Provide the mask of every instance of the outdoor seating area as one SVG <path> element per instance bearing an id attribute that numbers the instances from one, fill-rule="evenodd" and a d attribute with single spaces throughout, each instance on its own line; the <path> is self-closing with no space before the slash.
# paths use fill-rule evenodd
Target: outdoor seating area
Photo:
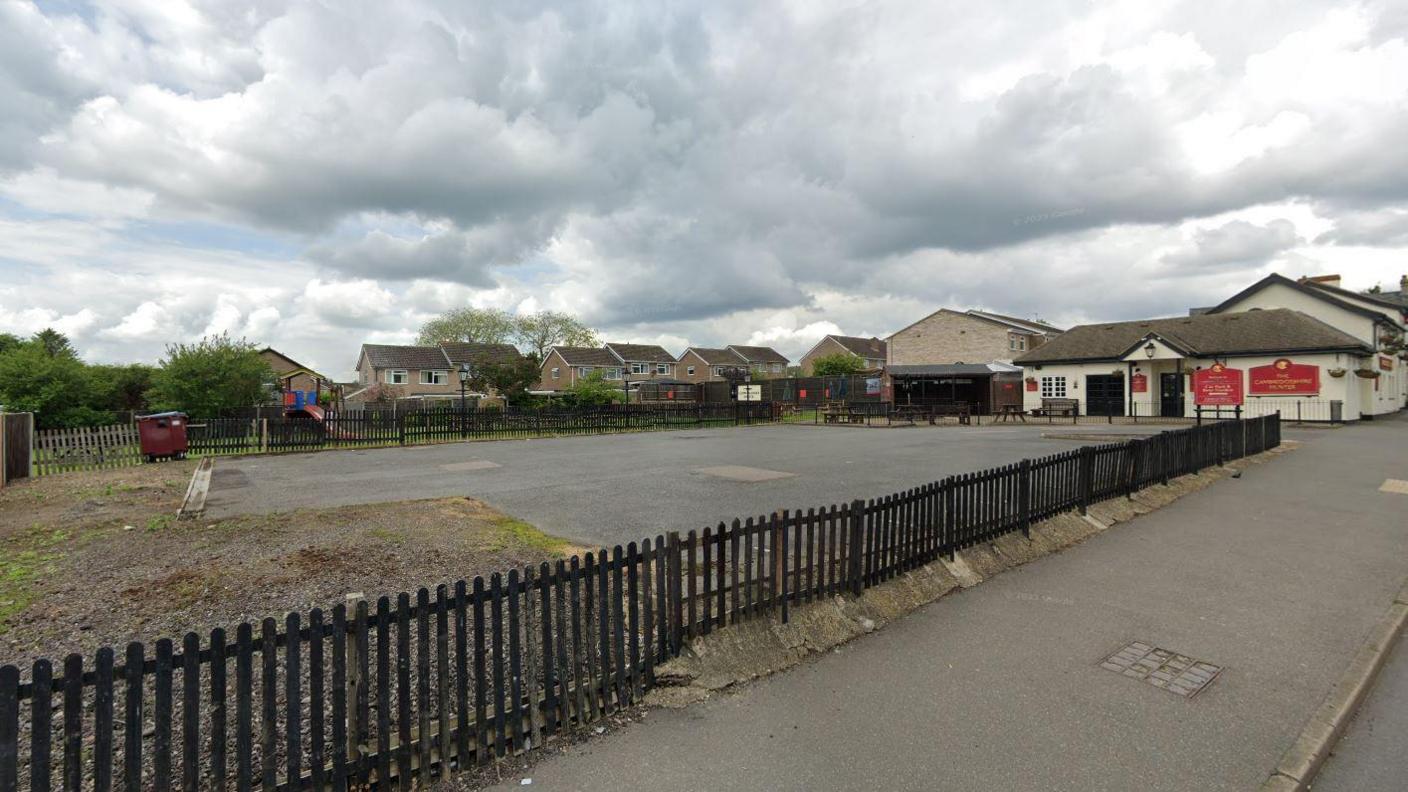
<path id="1" fill-rule="evenodd" d="M 1071 398 L 1043 398 L 1041 407 L 1033 409 L 1030 413 L 1035 417 L 1047 417 L 1049 421 L 1054 417 L 1068 417 L 1074 420 L 1079 416 L 1079 400 Z"/>

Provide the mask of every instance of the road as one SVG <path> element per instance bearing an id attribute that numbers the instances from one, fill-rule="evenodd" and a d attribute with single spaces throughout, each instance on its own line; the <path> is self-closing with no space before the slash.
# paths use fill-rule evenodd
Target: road
<path id="1" fill-rule="evenodd" d="M 1408 635 L 1401 637 L 1366 702 L 1322 769 L 1313 786 L 1315 792 L 1401 792 L 1408 787 Z"/>
<path id="2" fill-rule="evenodd" d="M 905 427 L 892 429 L 779 425 L 511 441 L 497 441 L 220 459 L 216 463 L 205 514 L 212 517 L 429 497 L 473 496 L 551 533 L 588 545 L 614 545 L 672 530 L 701 529 L 707 524 L 794 507 L 818 507 L 886 495 L 955 474 L 1071 449 L 1081 442 L 1041 439 L 1043 431 L 1070 432 L 1072 427 L 1035 425 L 1009 427 Z M 759 481 L 743 481 L 706 472 L 723 466 L 740 466 L 764 472 L 743 477 L 777 476 Z M 1079 426 L 1080 434 L 1154 432 L 1157 427 Z"/>
<path id="3" fill-rule="evenodd" d="M 1408 574 L 1408 497 L 1378 491 L 1385 478 L 1408 478 L 1408 421 L 1401 418 L 1332 431 L 1285 433 L 1305 443 L 1294 451 L 1073 547 L 941 600 L 873 634 L 795 669 L 682 710 L 652 710 L 644 724 L 628 726 L 550 756 L 531 770 L 533 790 L 755 789 L 1018 790 L 1253 790 L 1262 782 L 1343 671 Z M 1099 667 L 1103 657 L 1136 639 L 1205 660 L 1225 669 L 1204 691 L 1190 700 Z M 520 788 L 515 776 L 500 788 Z"/>

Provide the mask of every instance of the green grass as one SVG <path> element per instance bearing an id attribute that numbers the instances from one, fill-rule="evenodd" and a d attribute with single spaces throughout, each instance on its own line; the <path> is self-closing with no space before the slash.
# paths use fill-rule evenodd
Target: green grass
<path id="1" fill-rule="evenodd" d="M 494 524 L 498 532 L 491 549 L 496 551 L 507 549 L 511 542 L 529 549 L 554 556 L 563 555 L 571 545 L 566 540 L 548 535 L 530 524 L 513 517 L 504 516 L 495 519 Z"/>
<path id="2" fill-rule="evenodd" d="M 48 531 L 38 525 L 25 536 L 19 537 L 8 546 L 0 549 L 0 635 L 8 633 L 12 619 L 29 607 L 35 597 L 31 586 L 35 581 L 52 569 L 53 563 L 61 558 L 63 554 L 54 550 L 58 545 L 68 540 L 69 536 L 61 530 Z"/>

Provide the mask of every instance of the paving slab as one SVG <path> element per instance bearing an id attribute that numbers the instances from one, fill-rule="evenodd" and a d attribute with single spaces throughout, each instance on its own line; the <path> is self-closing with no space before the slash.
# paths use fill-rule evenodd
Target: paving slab
<path id="1" fill-rule="evenodd" d="M 546 790 L 744 789 L 1031 790 L 1256 790 L 1344 671 L 1408 574 L 1408 528 L 1401 496 L 1377 490 L 1385 478 L 1403 472 L 1408 422 L 1400 417 L 1330 432 L 1302 433 L 1302 447 L 1055 554 L 963 590 L 801 667 L 680 710 L 654 710 L 645 720 L 549 757 L 531 770 L 532 788 Z M 1180 696 L 1100 667 L 1110 654 L 1135 643 L 1217 667 L 1214 680 L 1195 696 Z M 520 778 L 512 777 L 500 789 L 518 788 Z"/>

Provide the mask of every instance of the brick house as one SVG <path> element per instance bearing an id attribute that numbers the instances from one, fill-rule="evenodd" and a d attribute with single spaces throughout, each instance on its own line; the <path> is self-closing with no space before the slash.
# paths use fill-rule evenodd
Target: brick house
<path id="1" fill-rule="evenodd" d="M 655 380 L 674 380 L 676 371 L 676 358 L 659 345 L 619 343 L 607 343 L 603 347 L 619 359 L 629 380 L 633 382 Z"/>
<path id="2" fill-rule="evenodd" d="M 607 380 L 620 381 L 623 375 L 623 363 L 615 354 L 603 347 L 587 347 L 557 346 L 551 348 L 542 363 L 538 391 L 558 391 L 570 388 L 573 384 L 597 370 L 601 370 Z"/>
<path id="3" fill-rule="evenodd" d="M 726 348 L 737 355 L 743 360 L 743 364 L 755 375 L 783 376 L 789 364 L 789 360 L 771 347 L 759 346 L 730 345 Z"/>
<path id="4" fill-rule="evenodd" d="M 333 380 L 277 351 L 271 347 L 266 347 L 259 351 L 260 357 L 266 361 L 274 372 L 279 390 L 283 393 L 298 391 L 305 393 L 318 393 L 325 390 L 336 390 L 337 385 Z"/>
<path id="5" fill-rule="evenodd" d="M 826 335 L 801 358 L 800 365 L 803 375 L 810 376 L 813 372 L 814 361 L 819 358 L 837 355 L 850 355 L 860 358 L 866 370 L 877 370 L 883 368 L 886 362 L 887 341 L 874 337 L 869 338 L 834 335 Z"/>
<path id="6" fill-rule="evenodd" d="M 501 363 L 521 359 L 521 354 L 510 344 L 482 344 L 456 343 L 436 346 L 363 344 L 357 361 L 358 389 L 346 395 L 347 400 L 361 401 L 375 385 L 399 399 L 430 400 L 456 398 L 460 395 L 459 368 L 461 364 Z"/>
<path id="7" fill-rule="evenodd" d="M 976 364 L 994 362 L 1011 364 L 1013 359 L 1040 346 L 1061 333 L 1060 329 L 1040 321 L 1022 319 L 979 310 L 957 311 L 945 308 L 935 312 L 888 336 L 885 365 Z"/>
<path id="8" fill-rule="evenodd" d="M 727 348 L 690 347 L 681 354 L 676 367 L 677 379 L 683 382 L 696 383 L 725 380 L 725 372 L 746 368 L 748 362 L 739 354 Z"/>

